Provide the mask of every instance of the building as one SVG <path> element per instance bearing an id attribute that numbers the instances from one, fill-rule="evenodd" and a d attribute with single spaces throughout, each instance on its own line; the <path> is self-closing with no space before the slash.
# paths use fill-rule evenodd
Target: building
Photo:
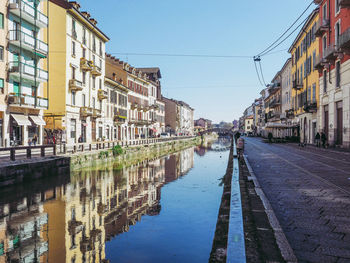
<path id="1" fill-rule="evenodd" d="M 194 121 L 194 126 L 202 127 L 205 130 L 209 129 L 209 127 L 210 129 L 212 125 L 212 121 L 204 118 L 200 118 L 200 119 Z"/>
<path id="2" fill-rule="evenodd" d="M 253 134 L 256 136 L 261 136 L 262 132 L 262 124 L 265 117 L 265 115 L 263 109 L 263 102 L 261 98 L 257 99 L 256 99 L 253 105 L 253 127 Z"/>
<path id="3" fill-rule="evenodd" d="M 246 134 L 250 134 L 253 133 L 254 129 L 254 116 L 252 115 L 245 117 L 244 131 Z"/>
<path id="4" fill-rule="evenodd" d="M 292 89 L 292 104 L 296 120 L 300 126 L 300 142 L 312 144 L 314 140 L 317 130 L 317 111 L 319 104 L 319 74 L 315 66 L 316 59 L 319 54 L 319 42 L 315 35 L 317 29 L 319 18 L 319 10 L 317 7 L 309 16 L 289 50 L 292 56 Z"/>
<path id="5" fill-rule="evenodd" d="M 178 101 L 173 99 L 170 99 L 163 97 L 163 100 L 165 104 L 165 118 L 166 132 L 171 134 L 182 135 L 194 135 L 194 109 L 192 108 L 186 103 L 182 101 Z"/>
<path id="6" fill-rule="evenodd" d="M 48 108 L 47 89 L 47 83 L 48 79 L 47 64 L 48 47 L 47 40 L 48 28 L 47 6 L 43 1 L 38 1 L 20 0 L 18 1 L 2 1 L 0 5 L 0 39 L 0 70 L 0 114 L 0 146 L 28 145 L 36 136 L 40 145 L 43 141 L 43 127 L 45 123 L 43 119 L 43 111 Z"/>
<path id="7" fill-rule="evenodd" d="M 49 0 L 49 31 L 55 33 L 49 34 L 49 43 L 50 47 L 49 56 L 49 66 L 50 70 L 49 75 L 49 99 L 51 102 L 47 111 L 45 111 L 46 128 L 56 135 L 56 142 L 64 142 L 68 144 L 72 144 L 77 143 L 79 138 L 84 142 L 92 142 L 106 138 L 106 132 L 102 109 L 106 108 L 106 91 L 104 87 L 105 65 L 105 44 L 109 39 L 97 26 L 97 21 L 90 17 L 90 13 L 81 11 L 78 3 L 73 1 L 69 2 L 62 0 Z"/>
<path id="8" fill-rule="evenodd" d="M 272 82 L 269 86 L 268 95 L 264 100 L 265 108 L 265 123 L 266 121 L 264 136 L 268 136 L 269 133 L 272 133 L 273 137 L 282 138 L 283 134 L 282 129 L 285 126 L 281 124 L 282 105 L 281 100 L 281 72 L 278 72 L 275 76 Z"/>
<path id="9" fill-rule="evenodd" d="M 350 29 L 349 6 L 348 1 L 337 1 L 315 0 L 314 2 L 319 5 L 319 16 L 315 28 L 315 34 L 319 40 L 319 47 L 320 53 L 313 66 L 318 69 L 320 73 L 319 83 L 320 89 L 320 97 L 318 115 L 318 130 L 324 132 L 328 139 L 329 145 L 337 145 L 343 147 L 350 147 L 350 120 L 349 116 L 350 112 L 350 76 L 349 72 L 350 66 Z"/>
<path id="10" fill-rule="evenodd" d="M 105 87 L 107 91 L 107 103 L 104 116 L 105 116 L 106 130 L 106 139 L 109 140 L 127 141 L 128 115 L 128 94 L 129 90 L 114 76 L 110 76 L 106 74 L 105 81 Z M 108 64 L 108 57 L 106 60 L 106 68 L 113 65 Z"/>

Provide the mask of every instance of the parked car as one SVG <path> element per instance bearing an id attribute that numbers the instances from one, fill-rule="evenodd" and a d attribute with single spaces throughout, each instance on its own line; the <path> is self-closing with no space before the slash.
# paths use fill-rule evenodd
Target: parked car
<path id="1" fill-rule="evenodd" d="M 167 138 L 171 136 L 167 133 L 161 133 L 160 136 L 162 138 Z"/>

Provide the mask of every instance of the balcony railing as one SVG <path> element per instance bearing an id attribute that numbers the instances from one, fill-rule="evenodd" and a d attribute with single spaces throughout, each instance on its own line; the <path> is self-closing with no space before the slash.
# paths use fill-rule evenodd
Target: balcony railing
<path id="1" fill-rule="evenodd" d="M 89 117 L 93 115 L 93 109 L 89 107 L 81 107 L 80 110 L 80 115 L 83 117 Z"/>
<path id="2" fill-rule="evenodd" d="M 19 30 L 10 30 L 9 33 L 9 39 L 10 43 L 18 47 L 21 47 L 35 54 L 38 52 L 44 56 L 46 57 L 48 53 L 48 45 L 42 41 L 38 39 L 36 39 L 32 36 Z"/>
<path id="3" fill-rule="evenodd" d="M 48 72 L 32 65 L 27 64 L 22 62 L 10 62 L 8 68 L 10 75 L 11 76 L 19 80 L 22 78 L 33 82 L 47 82 L 48 80 Z"/>
<path id="4" fill-rule="evenodd" d="M 315 59 L 315 63 L 314 65 L 315 69 L 320 70 L 322 70 L 324 67 L 328 62 L 326 59 L 319 55 L 317 55 Z"/>
<path id="5" fill-rule="evenodd" d="M 98 96 L 99 100 L 107 99 L 108 97 L 108 92 L 104 90 L 100 89 L 98 91 Z"/>
<path id="6" fill-rule="evenodd" d="M 69 87 L 71 91 L 80 91 L 83 89 L 83 85 L 82 82 L 75 79 L 71 79 L 70 81 L 69 79 Z"/>
<path id="7" fill-rule="evenodd" d="M 93 66 L 93 62 L 86 59 L 87 58 L 82 57 L 80 60 L 80 66 L 83 71 L 91 71 Z"/>
<path id="8" fill-rule="evenodd" d="M 327 60 L 328 62 L 332 62 L 336 60 L 338 56 L 341 52 L 339 50 L 339 46 L 337 45 L 331 45 L 327 47 L 323 50 L 323 58 Z"/>
<path id="9" fill-rule="evenodd" d="M 350 49 L 350 27 L 342 33 L 339 37 L 339 47 L 346 52 L 349 53 Z"/>
<path id="10" fill-rule="evenodd" d="M 303 108 L 305 112 L 317 112 L 317 102 L 309 102 L 305 103 Z"/>
<path id="11" fill-rule="evenodd" d="M 276 107 L 280 106 L 281 104 L 281 103 L 280 99 L 275 99 L 271 100 L 271 101 L 269 105 L 269 107 L 273 108 Z"/>
<path id="12" fill-rule="evenodd" d="M 298 90 L 302 89 L 303 87 L 303 85 L 300 81 L 294 80 L 292 82 L 292 88 Z"/>
<path id="13" fill-rule="evenodd" d="M 48 99 L 44 98 L 29 96 L 31 95 L 22 94 L 11 93 L 8 97 L 8 103 L 11 105 L 25 107 L 34 108 L 47 109 L 48 107 Z"/>
<path id="14" fill-rule="evenodd" d="M 323 19 L 316 22 L 315 36 L 321 37 L 319 36 L 322 36 L 328 29 L 329 31 L 330 25 L 329 20 L 327 19 Z"/>
<path id="15" fill-rule="evenodd" d="M 95 65 L 94 65 L 91 70 L 91 74 L 95 76 L 101 76 L 102 72 L 101 74 L 101 68 L 100 68 Z"/>
<path id="16" fill-rule="evenodd" d="M 22 0 L 10 0 L 9 6 L 10 12 L 14 14 L 19 17 L 21 17 L 32 24 L 37 26 L 41 28 L 46 28 L 48 25 L 48 17 L 42 13 L 38 10 L 37 10 L 31 5 Z"/>

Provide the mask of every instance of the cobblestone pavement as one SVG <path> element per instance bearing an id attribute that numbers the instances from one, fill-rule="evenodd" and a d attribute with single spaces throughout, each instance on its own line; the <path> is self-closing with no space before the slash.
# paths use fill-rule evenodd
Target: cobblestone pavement
<path id="1" fill-rule="evenodd" d="M 260 138 L 246 138 L 245 152 L 257 178 L 270 202 L 292 248 L 299 262 L 350 262 L 350 153 L 327 150 L 311 147 L 301 148 L 293 144 L 270 144 L 262 142 Z"/>

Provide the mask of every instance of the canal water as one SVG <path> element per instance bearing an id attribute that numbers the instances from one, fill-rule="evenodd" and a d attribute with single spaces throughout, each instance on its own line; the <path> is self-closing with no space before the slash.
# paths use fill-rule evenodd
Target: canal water
<path id="1" fill-rule="evenodd" d="M 75 172 L 71 174 L 31 183 L 20 187 L 0 191 L 0 262 L 14 261 L 19 262 L 143 262 L 207 262 L 211 250 L 222 193 L 221 179 L 225 173 L 227 165 L 229 141 L 223 139 L 211 145 L 190 148 L 168 156 L 126 168 L 117 164 Z"/>

